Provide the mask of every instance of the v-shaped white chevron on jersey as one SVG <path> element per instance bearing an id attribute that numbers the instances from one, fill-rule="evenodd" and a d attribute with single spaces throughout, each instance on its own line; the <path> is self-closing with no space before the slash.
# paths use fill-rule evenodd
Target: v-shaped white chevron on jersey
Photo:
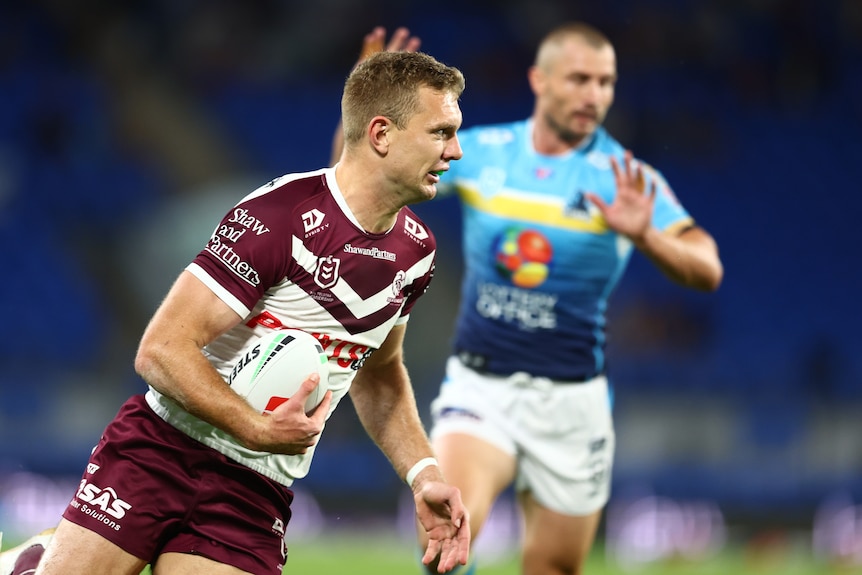
<path id="1" fill-rule="evenodd" d="M 377 312 L 389 305 L 389 298 L 393 296 L 391 283 L 375 294 L 365 299 L 358 295 L 343 277 L 339 277 L 334 286 L 329 289 L 351 312 L 357 318 L 362 318 Z M 310 274 L 314 274 L 320 257 L 306 248 L 299 237 L 292 236 L 292 253 L 294 260 Z M 429 271 L 434 259 L 435 252 L 432 252 L 405 271 L 406 277 L 405 285 L 409 285 Z M 344 254 L 349 257 L 364 257 L 352 254 Z"/>

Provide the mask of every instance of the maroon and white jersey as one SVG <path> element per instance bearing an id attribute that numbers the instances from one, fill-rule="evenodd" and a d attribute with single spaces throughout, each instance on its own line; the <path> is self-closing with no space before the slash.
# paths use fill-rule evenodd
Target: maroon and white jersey
<path id="1" fill-rule="evenodd" d="M 392 328 L 407 321 L 412 306 L 427 289 L 434 270 L 436 241 L 431 232 L 409 208 L 402 208 L 392 229 L 377 235 L 364 231 L 348 208 L 335 180 L 333 167 L 312 172 L 282 176 L 255 190 L 236 205 L 215 228 L 207 245 L 187 268 L 244 320 L 205 348 L 208 358 L 226 381 L 250 341 L 272 329 L 299 328 L 315 335 L 329 356 L 329 387 L 333 393 L 332 411 L 347 391 L 356 372 L 371 353 L 379 348 Z M 164 419 L 197 440 L 267 476 L 286 485 L 307 474 L 314 450 L 294 456 L 257 452 L 242 447 L 231 436 L 188 413 L 171 400 L 150 387 L 147 396 L 149 404 Z"/>

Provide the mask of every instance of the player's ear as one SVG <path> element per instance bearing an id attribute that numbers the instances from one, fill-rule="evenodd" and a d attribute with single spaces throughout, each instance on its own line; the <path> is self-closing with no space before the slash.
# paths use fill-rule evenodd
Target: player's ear
<path id="1" fill-rule="evenodd" d="M 389 119 L 383 116 L 376 116 L 370 122 L 368 126 L 368 133 L 370 145 L 381 155 L 385 155 L 388 151 L 390 144 L 390 135 L 393 126 Z"/>
<path id="2" fill-rule="evenodd" d="M 527 76 L 529 84 L 534 94 L 538 96 L 543 90 L 545 79 L 543 71 L 537 66 L 531 66 L 528 70 Z"/>

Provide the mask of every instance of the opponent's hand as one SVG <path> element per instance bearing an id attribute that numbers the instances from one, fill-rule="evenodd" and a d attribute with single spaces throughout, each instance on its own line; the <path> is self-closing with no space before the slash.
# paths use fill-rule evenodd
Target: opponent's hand
<path id="1" fill-rule="evenodd" d="M 329 412 L 333 393 L 328 389 L 321 402 L 312 412 L 306 414 L 304 405 L 307 399 L 320 383 L 319 374 L 313 373 L 305 380 L 295 394 L 287 401 L 276 407 L 273 411 L 262 416 L 263 428 L 249 447 L 259 451 L 292 455 L 307 453 L 308 448 L 316 444 L 323 429 L 326 417 Z"/>
<path id="2" fill-rule="evenodd" d="M 420 48 L 421 41 L 418 37 L 412 36 L 407 28 L 403 27 L 397 28 L 393 33 L 387 45 L 386 42 L 386 29 L 383 27 L 375 27 L 372 31 L 365 36 L 363 40 L 363 44 L 357 64 L 363 61 L 373 54 L 383 51 L 391 52 L 403 51 L 414 52 Z"/>
<path id="3" fill-rule="evenodd" d="M 608 204 L 598 196 L 592 193 L 585 193 L 585 197 L 598 208 L 608 226 L 617 233 L 624 235 L 637 244 L 649 228 L 651 224 L 656 188 L 656 181 L 652 181 L 647 192 L 646 179 L 641 164 L 634 162 L 631 151 L 625 151 L 623 166 L 612 156 L 610 160 L 614 174 L 617 190 L 616 195 L 612 203 Z"/>
<path id="4" fill-rule="evenodd" d="M 425 481 L 413 495 L 418 519 L 428 536 L 428 544 L 422 559 L 423 564 L 428 565 L 438 557 L 437 572 L 444 573 L 454 569 L 458 564 L 465 565 L 469 559 L 470 537 L 469 513 L 461 500 L 460 491 L 454 486 L 439 481 Z"/>

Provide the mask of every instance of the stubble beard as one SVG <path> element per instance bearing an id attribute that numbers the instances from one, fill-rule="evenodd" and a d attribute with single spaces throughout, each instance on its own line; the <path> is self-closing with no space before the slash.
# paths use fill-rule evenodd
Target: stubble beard
<path id="1" fill-rule="evenodd" d="M 558 138 L 570 146 L 575 147 L 591 136 L 595 132 L 595 128 L 580 131 L 576 131 L 569 127 L 557 121 L 550 113 L 545 113 L 545 122 Z M 596 126 L 600 123 L 597 119 Z"/>

